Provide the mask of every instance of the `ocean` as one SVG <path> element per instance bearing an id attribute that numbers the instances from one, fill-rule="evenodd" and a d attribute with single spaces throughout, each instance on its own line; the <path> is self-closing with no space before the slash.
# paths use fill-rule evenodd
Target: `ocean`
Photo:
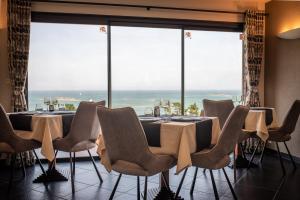
<path id="1" fill-rule="evenodd" d="M 132 91 L 127 91 L 124 90 L 120 91 L 112 91 L 112 106 L 113 108 L 129 106 L 133 107 L 138 115 L 148 114 L 151 109 L 156 105 L 161 104 L 166 105 L 169 101 L 172 106 L 173 103 L 180 102 L 180 98 L 181 92 L 174 90 L 154 90 Z M 58 99 L 58 104 L 61 104 L 63 106 L 66 104 L 73 104 L 76 109 L 80 101 L 94 101 L 107 100 L 107 91 L 86 90 L 78 91 L 29 91 L 28 96 L 29 110 L 31 111 L 37 108 L 41 108 L 46 109 L 47 107 L 44 103 L 44 98 Z M 185 91 L 185 108 L 188 108 L 190 105 L 195 103 L 200 111 L 202 108 L 202 100 L 206 98 L 207 99 L 217 100 L 226 99 L 231 99 L 235 101 L 239 100 L 241 95 L 241 90 L 192 90 L 188 91 Z"/>

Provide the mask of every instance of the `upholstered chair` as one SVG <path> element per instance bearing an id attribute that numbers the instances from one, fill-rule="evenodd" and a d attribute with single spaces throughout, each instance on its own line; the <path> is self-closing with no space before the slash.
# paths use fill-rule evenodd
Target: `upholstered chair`
<path id="1" fill-rule="evenodd" d="M 295 100 L 294 102 L 287 113 L 283 122 L 282 126 L 268 130 L 269 134 L 268 142 L 269 141 L 276 142 L 276 146 L 279 158 L 284 175 L 285 173 L 285 167 L 284 167 L 279 148 L 278 143 L 280 142 L 284 143 L 285 147 L 290 158 L 295 169 L 297 168 L 294 160 L 290 152 L 286 143 L 287 141 L 291 140 L 291 135 L 295 130 L 296 125 L 300 114 L 300 100 Z M 260 162 L 262 162 L 265 148 L 266 145 L 264 145 L 263 151 L 261 155 Z"/>
<path id="2" fill-rule="evenodd" d="M 219 138 L 217 144 L 213 148 L 209 149 L 205 149 L 199 152 L 194 153 L 191 155 L 192 161 L 192 165 L 196 167 L 201 168 L 209 169 L 215 196 L 218 200 L 218 195 L 216 186 L 212 171 L 213 170 L 222 169 L 231 191 L 235 200 L 237 198 L 228 177 L 224 168 L 229 165 L 230 161 L 229 153 L 233 151 L 238 140 L 246 117 L 249 111 L 249 108 L 244 106 L 236 106 L 230 114 L 223 126 L 222 131 Z M 183 175 L 181 182 L 185 177 Z"/>
<path id="3" fill-rule="evenodd" d="M 39 164 L 44 174 L 45 174 L 45 171 L 38 158 L 37 155 L 34 150 L 41 147 L 41 143 L 38 142 L 34 140 L 28 139 L 24 139 L 20 137 L 15 133 L 18 132 L 14 130 L 10 121 L 4 109 L 0 103 L 0 152 L 3 153 L 7 153 L 12 155 L 11 170 L 10 178 L 9 183 L 9 190 L 11 187 L 12 181 L 14 174 L 14 167 L 17 153 L 18 154 L 19 154 L 22 166 L 23 173 L 23 177 L 27 176 L 26 175 L 26 172 L 24 163 L 23 158 L 21 153 L 26 151 L 33 150 Z"/>
<path id="4" fill-rule="evenodd" d="M 222 129 L 229 115 L 234 108 L 234 104 L 232 100 L 212 100 L 204 99 L 203 101 L 204 115 L 208 117 L 218 117 L 220 124 L 220 128 Z M 245 157 L 245 156 L 241 142 L 242 142 L 252 136 L 255 135 L 255 132 L 252 133 L 241 131 L 239 135 L 238 144 L 243 156 Z M 234 179 L 236 182 L 236 163 L 234 159 L 233 165 L 234 171 Z M 233 151 L 233 155 L 236 159 L 235 151 Z M 193 189 L 194 188 L 191 188 L 191 194 Z"/>
<path id="5" fill-rule="evenodd" d="M 100 131 L 100 126 L 99 121 L 97 115 L 97 106 L 105 107 L 105 101 L 100 102 L 80 102 L 78 108 L 72 121 L 69 133 L 63 138 L 57 139 L 53 142 L 54 149 L 56 150 L 55 155 L 56 156 L 58 151 L 69 152 L 70 160 L 70 164 L 72 191 L 74 194 L 74 182 L 75 168 L 76 152 L 87 151 L 92 162 L 99 179 L 102 184 L 103 180 L 97 168 L 93 158 L 89 150 L 96 147 L 96 141 L 98 138 Z M 73 152 L 73 158 L 71 157 Z"/>
<path id="6" fill-rule="evenodd" d="M 111 194 L 110 199 L 113 199 L 114 194 L 121 178 L 122 174 L 137 176 L 137 199 L 140 199 L 140 195 L 139 176 L 145 176 L 144 200 L 147 198 L 147 177 L 169 170 L 175 164 L 175 160 L 172 156 L 166 155 L 161 155 L 153 154 L 149 149 L 145 134 L 142 126 L 133 108 L 127 107 L 126 108 L 110 109 L 102 107 L 99 107 L 97 111 L 101 127 L 107 153 L 111 166 L 112 170 L 120 173 L 116 183 Z"/>

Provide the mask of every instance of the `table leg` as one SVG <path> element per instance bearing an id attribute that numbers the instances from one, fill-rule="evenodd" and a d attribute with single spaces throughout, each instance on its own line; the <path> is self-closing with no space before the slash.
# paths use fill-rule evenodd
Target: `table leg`
<path id="1" fill-rule="evenodd" d="M 169 186 L 169 170 L 161 173 L 160 178 L 160 187 L 158 188 L 151 189 L 148 193 L 150 199 L 158 200 L 173 199 L 174 199 L 175 195 L 175 192 L 172 191 Z M 175 199 L 178 200 L 182 200 L 184 199 L 179 196 Z"/>
<path id="2" fill-rule="evenodd" d="M 55 160 L 51 162 L 48 162 L 48 168 L 46 172 L 41 174 L 37 178 L 33 180 L 33 183 L 43 183 L 47 182 L 64 181 L 68 181 L 68 179 L 65 174 L 67 173 L 63 173 L 56 169 L 56 160 Z"/>
<path id="3" fill-rule="evenodd" d="M 237 155 L 235 159 L 235 162 L 236 168 L 248 168 L 249 162 L 249 160 L 245 157 L 243 155 L 243 150 L 240 148 L 242 148 L 241 145 L 237 145 L 236 151 L 236 155 Z M 257 167 L 257 165 L 253 163 L 252 164 L 251 162 L 250 167 L 253 168 Z"/>

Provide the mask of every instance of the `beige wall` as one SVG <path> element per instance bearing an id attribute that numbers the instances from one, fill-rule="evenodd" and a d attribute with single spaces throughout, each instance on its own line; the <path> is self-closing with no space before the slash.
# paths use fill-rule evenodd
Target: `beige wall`
<path id="1" fill-rule="evenodd" d="M 127 16 L 157 17 L 164 18 L 190 19 L 203 20 L 221 21 L 238 22 L 243 21 L 243 15 L 229 14 L 203 13 L 199 12 L 191 12 L 168 10 L 159 10 L 155 9 L 148 11 L 144 9 L 138 8 L 126 8 L 103 6 L 95 6 L 62 4 L 44 3 L 33 3 L 33 11 L 54 12 L 75 13 L 108 15 Z M 221 10 L 238 11 L 244 11 L 249 8 L 256 9 L 264 9 L 264 2 L 267 0 L 197 0 L 166 0 L 162 1 L 154 0 L 116 0 L 112 1 L 104 0 L 85 0 L 91 2 L 96 2 L 122 4 L 131 4 L 155 6 L 176 7 L 190 8 L 207 9 Z M 79 1 L 86 1 L 84 0 L 76 0 Z"/>
<path id="2" fill-rule="evenodd" d="M 295 99 L 300 99 L 300 39 L 294 40 L 287 40 L 281 39 L 276 36 L 277 34 L 290 28 L 300 27 L 300 2 L 273 1 L 266 4 L 266 12 L 270 13 L 267 19 L 266 34 L 266 52 L 265 75 L 265 104 L 276 108 L 279 116 L 280 121 L 281 123 L 287 111 Z M 292 136 L 292 140 L 288 144 L 292 153 L 296 156 L 300 158 L 300 120 L 299 120 L 295 131 Z M 284 147 L 279 146 L 283 151 Z"/>
<path id="3" fill-rule="evenodd" d="M 7 35 L 7 20 L 6 13 L 7 5 L 6 0 L 0 0 L 0 102 L 4 107 L 7 111 L 10 111 L 10 92 L 11 90 L 8 70 L 7 63 Z"/>

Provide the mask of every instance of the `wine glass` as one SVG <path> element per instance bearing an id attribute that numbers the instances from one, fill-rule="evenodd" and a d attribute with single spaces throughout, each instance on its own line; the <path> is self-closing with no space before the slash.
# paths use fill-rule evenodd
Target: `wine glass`
<path id="1" fill-rule="evenodd" d="M 146 107 L 144 111 L 144 115 L 147 116 L 153 116 L 153 109 L 150 107 Z"/>
<path id="2" fill-rule="evenodd" d="M 50 101 L 50 97 L 44 97 L 44 103 L 47 107 L 47 110 L 49 110 Z"/>
<path id="3" fill-rule="evenodd" d="M 64 104 L 58 104 L 58 110 L 61 111 L 65 111 L 66 109 Z"/>
<path id="4" fill-rule="evenodd" d="M 36 104 L 35 107 L 35 111 L 43 111 L 43 108 L 41 104 Z"/>

